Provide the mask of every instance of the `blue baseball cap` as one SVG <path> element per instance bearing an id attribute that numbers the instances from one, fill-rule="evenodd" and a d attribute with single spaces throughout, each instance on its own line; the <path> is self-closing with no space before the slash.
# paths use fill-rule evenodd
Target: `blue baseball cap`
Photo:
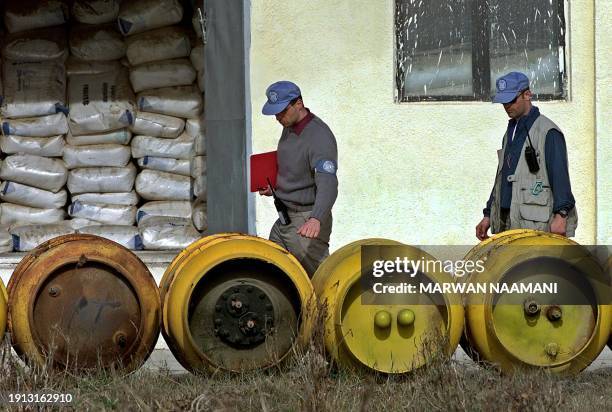
<path id="1" fill-rule="evenodd" d="M 497 92 L 493 99 L 493 103 L 501 103 L 503 104 L 511 102 L 520 93 L 529 88 L 529 79 L 525 74 L 518 72 L 511 72 L 497 79 L 496 84 L 496 90 Z"/>
<path id="2" fill-rule="evenodd" d="M 276 115 L 285 109 L 291 101 L 297 97 L 301 96 L 301 92 L 299 88 L 295 83 L 288 81 L 279 81 L 269 86 L 266 91 L 267 100 L 262 109 L 262 113 L 265 115 Z"/>

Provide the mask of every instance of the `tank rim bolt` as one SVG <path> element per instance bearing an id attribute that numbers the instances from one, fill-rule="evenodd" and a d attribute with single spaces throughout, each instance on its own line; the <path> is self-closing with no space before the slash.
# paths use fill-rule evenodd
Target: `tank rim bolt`
<path id="1" fill-rule="evenodd" d="M 560 306 L 554 305 L 555 306 L 550 306 L 547 310 L 546 315 L 547 313 L 547 318 L 552 322 L 558 321 L 561 320 L 562 316 L 562 310 Z"/>
<path id="2" fill-rule="evenodd" d="M 555 357 L 558 355 L 559 351 L 559 345 L 556 343 L 552 342 L 545 345 L 545 353 L 551 357 Z"/>
<path id="3" fill-rule="evenodd" d="M 524 309 L 525 313 L 529 316 L 534 316 L 538 314 L 540 312 L 541 308 L 539 304 L 534 300 L 526 300 L 524 303 Z"/>
<path id="4" fill-rule="evenodd" d="M 117 346 L 118 346 L 121 348 L 125 348 L 127 344 L 127 337 L 124 332 L 118 331 L 120 332 L 115 333 L 114 340 Z"/>
<path id="5" fill-rule="evenodd" d="M 59 296 L 61 292 L 61 288 L 58 286 L 51 286 L 48 292 L 51 297 L 55 297 Z"/>

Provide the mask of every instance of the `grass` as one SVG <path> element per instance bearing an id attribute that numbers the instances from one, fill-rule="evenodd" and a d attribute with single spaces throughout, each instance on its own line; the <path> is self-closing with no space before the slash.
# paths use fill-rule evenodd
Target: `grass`
<path id="1" fill-rule="evenodd" d="M 338 369 L 329 364 L 314 345 L 304 354 L 298 354 L 283 366 L 269 370 L 238 375 L 216 374 L 212 376 L 185 374 L 174 374 L 167 370 L 141 369 L 125 377 L 111 370 L 76 374 L 69 371 L 53 371 L 46 368 L 28 368 L 14 355 L 5 340 L 1 354 L 3 371 L 0 377 L 0 395 L 6 398 L 8 393 L 71 393 L 74 401 L 66 407 L 76 410 L 117 410 L 288 411 L 316 411 L 425 410 L 429 411 L 456 410 L 466 411 L 513 410 L 565 410 L 569 411 L 608 410 L 612 409 L 612 396 L 609 389 L 612 369 L 603 369 L 585 373 L 573 378 L 560 378 L 541 371 L 504 376 L 494 370 L 478 368 L 472 363 L 453 360 L 435 360 L 431 365 L 404 376 L 389 376 Z M 41 409 L 57 409 L 58 405 L 45 405 Z M 33 405 L 20 405 L 24 409 L 34 409 Z"/>

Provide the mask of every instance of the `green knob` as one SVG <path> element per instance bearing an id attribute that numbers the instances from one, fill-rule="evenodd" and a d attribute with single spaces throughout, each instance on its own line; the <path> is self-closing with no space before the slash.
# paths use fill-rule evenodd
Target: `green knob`
<path id="1" fill-rule="evenodd" d="M 398 314 L 398 324 L 402 326 L 409 326 L 413 324 L 415 320 L 415 315 L 413 311 L 409 309 L 402 309 Z"/>
<path id="2" fill-rule="evenodd" d="M 391 317 L 390 313 L 384 310 L 381 310 L 375 314 L 374 321 L 375 325 L 379 328 L 386 328 L 390 327 L 391 323 Z"/>

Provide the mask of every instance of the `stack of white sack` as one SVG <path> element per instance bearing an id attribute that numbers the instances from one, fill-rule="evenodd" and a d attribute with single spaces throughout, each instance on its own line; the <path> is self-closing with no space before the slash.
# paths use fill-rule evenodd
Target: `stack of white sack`
<path id="1" fill-rule="evenodd" d="M 63 188 L 67 178 L 67 170 L 62 160 L 26 154 L 17 154 L 6 157 L 0 168 L 0 179 L 4 180 L 0 187 L 0 198 L 2 202 L 0 206 L 0 224 L 6 225 L 23 224 L 49 224 L 63 221 L 65 214 L 63 207 L 66 203 L 67 193 Z"/>
<path id="2" fill-rule="evenodd" d="M 4 89 L 1 111 L 2 119 L 2 135 L 0 139 L 0 150 L 8 156 L 0 169 L 0 201 L 0 225 L 10 225 L 15 251 L 29 250 L 45 240 L 71 230 L 63 225 L 67 195 L 65 188 L 67 171 L 62 159 L 55 159 L 62 156 L 68 126 L 67 119 L 66 78 L 65 61 L 69 53 L 66 25 L 69 14 L 67 2 L 59 0 L 35 1 L 34 0 L 7 2 L 4 12 L 4 22 L 9 33 L 2 43 L 2 73 Z M 30 237 L 28 229 L 33 229 Z M 64 229 L 58 231 L 58 225 Z"/>
<path id="3" fill-rule="evenodd" d="M 136 174 L 136 168 L 129 161 L 123 166 L 80 167 L 70 170 L 67 185 L 72 197 L 72 202 L 68 209 L 69 215 L 73 218 L 82 218 L 102 224 L 121 225 L 134 225 L 138 201 L 138 197 L 133 191 Z"/>
<path id="4" fill-rule="evenodd" d="M 130 81 L 136 95 L 137 111 L 131 130 L 134 136 L 131 141 L 132 157 L 136 159 L 140 170 L 135 183 L 136 192 L 147 202 L 138 211 L 137 222 L 141 232 L 145 249 L 161 248 L 166 249 L 183 247 L 185 239 L 194 239 L 189 234 L 197 233 L 192 221 L 194 192 L 193 174 L 195 154 L 204 155 L 203 139 L 196 139 L 201 136 L 203 105 L 202 93 L 196 82 L 197 72 L 190 60 L 192 53 L 191 39 L 196 37 L 190 28 L 178 25 L 183 18 L 183 9 L 179 0 L 138 0 L 122 3 L 119 18 L 120 29 L 126 37 L 126 58 L 130 66 Z M 178 218 L 191 222 L 191 225 L 180 224 L 174 231 L 184 230 L 183 242 L 172 233 L 173 240 L 164 243 L 160 237 L 165 233 L 171 233 L 165 228 Z M 199 193 L 206 190 L 200 178 Z M 141 231 L 145 223 L 149 228 L 146 233 Z M 157 226 L 148 223 L 152 219 L 157 222 Z M 193 130 L 188 134 L 187 127 Z M 164 217 L 171 221 L 163 221 Z"/>
<path id="5" fill-rule="evenodd" d="M 67 212 L 72 218 L 73 226 L 78 232 L 94 234 L 108 238 L 133 249 L 140 249 L 141 242 L 131 237 L 137 229 L 128 227 L 134 224 L 139 197 L 133 190 L 137 170 L 131 162 L 131 149 L 129 145 L 132 135 L 129 127 L 134 123 L 135 97 L 129 82 L 129 72 L 119 61 L 125 56 L 126 44 L 116 25 L 121 2 L 117 0 L 76 0 L 72 7 L 72 14 L 77 23 L 70 32 L 70 56 L 67 61 L 68 83 L 68 99 L 70 106 L 69 131 L 63 157 L 69 172 L 67 187 L 72 199 Z"/>

